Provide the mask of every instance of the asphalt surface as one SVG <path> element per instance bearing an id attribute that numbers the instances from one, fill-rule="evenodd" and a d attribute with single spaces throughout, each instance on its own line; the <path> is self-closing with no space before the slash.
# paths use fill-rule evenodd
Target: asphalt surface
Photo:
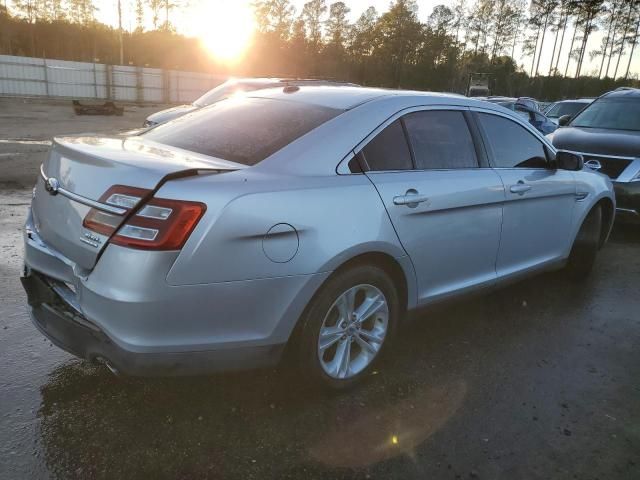
<path id="1" fill-rule="evenodd" d="M 77 119 L 66 105 L 28 104 L 2 109 L 11 102 L 0 103 L 0 154 L 0 190 L 0 479 L 47 478 L 83 478 L 368 479 L 639 479 L 640 473 L 640 228 L 617 228 L 589 278 L 573 283 L 560 273 L 545 274 L 493 293 L 416 314 L 405 326 L 396 347 L 363 386 L 342 394 L 324 394 L 309 390 L 285 372 L 264 371 L 200 378 L 140 380 L 115 377 L 104 368 L 88 365 L 55 348 L 37 332 L 28 319 L 25 296 L 19 282 L 22 249 L 20 232 L 30 198 L 30 187 L 44 152 L 32 143 L 1 142 L 18 138 L 40 141 L 56 133 L 56 123 L 77 131 L 114 131 L 138 125 L 146 111 L 130 107 L 123 118 Z M 23 122 L 21 137 L 9 129 Z M 67 119 L 57 122 L 54 113 Z"/>

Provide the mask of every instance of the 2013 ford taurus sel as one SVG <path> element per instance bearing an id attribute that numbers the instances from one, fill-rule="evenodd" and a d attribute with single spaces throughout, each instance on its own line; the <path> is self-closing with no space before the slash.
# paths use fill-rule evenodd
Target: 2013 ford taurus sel
<path id="1" fill-rule="evenodd" d="M 23 278 L 35 326 L 55 344 L 85 359 L 104 362 L 112 369 L 131 375 L 175 375 L 272 365 L 285 353 L 293 355 L 306 378 L 320 385 L 341 388 L 363 377 L 392 340 L 405 311 L 543 270 L 565 266 L 580 277 L 587 273 L 610 231 L 616 202 L 609 178 L 582 167 L 581 156 L 557 150 L 531 126 L 503 108 L 458 96 L 344 87 L 289 87 L 228 99 L 135 136 L 123 138 L 77 137 L 56 139 L 38 179 L 25 231 L 25 267 Z"/>

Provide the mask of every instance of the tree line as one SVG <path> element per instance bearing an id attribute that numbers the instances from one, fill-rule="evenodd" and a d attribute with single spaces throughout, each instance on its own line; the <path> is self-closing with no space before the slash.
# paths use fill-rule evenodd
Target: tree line
<path id="1" fill-rule="evenodd" d="M 245 59 L 230 71 L 242 75 L 334 78 L 362 84 L 396 88 L 466 92 L 470 73 L 490 73 L 492 93 L 508 95 L 529 95 L 544 99 L 596 95 L 621 85 L 638 85 L 637 75 L 631 68 L 640 34 L 640 0 L 458 0 L 451 6 L 437 5 L 424 23 L 419 20 L 417 3 L 413 0 L 391 0 L 387 11 L 381 12 L 370 6 L 352 23 L 349 5 L 343 1 L 310 0 L 297 12 L 290 0 L 255 0 L 252 4 L 255 15 L 256 31 Z M 15 0 L 10 9 L 0 4 L 0 53 L 118 64 L 121 36 L 125 64 L 225 73 L 230 73 L 228 65 L 216 63 L 197 40 L 177 34 L 172 16 L 181 8 L 188 8 L 187 0 L 134 0 L 135 28 L 123 31 L 96 21 L 96 8 L 91 0 Z M 597 31 L 602 32 L 602 41 L 598 48 L 588 51 L 589 39 Z M 551 44 L 554 53 L 542 63 L 543 53 Z M 599 68 L 587 72 L 585 57 Z M 146 28 L 146 18 L 151 19 L 152 28 Z"/>

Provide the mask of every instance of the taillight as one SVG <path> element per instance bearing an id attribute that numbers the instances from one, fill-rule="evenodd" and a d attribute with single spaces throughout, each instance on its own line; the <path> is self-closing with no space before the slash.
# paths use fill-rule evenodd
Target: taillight
<path id="1" fill-rule="evenodd" d="M 181 248 L 206 210 L 206 205 L 202 203 L 158 198 L 152 198 L 130 218 L 117 232 L 111 239 L 111 243 L 122 246 L 144 249 L 157 250 L 177 250 Z"/>
<path id="2" fill-rule="evenodd" d="M 114 185 L 99 198 L 100 202 L 113 206 L 122 208 L 127 211 L 122 215 L 113 214 L 98 210 L 92 208 L 83 220 L 83 227 L 106 236 L 110 236 L 115 232 L 129 212 L 138 205 L 143 198 L 150 194 L 151 190 L 121 185 Z"/>
<path id="3" fill-rule="evenodd" d="M 135 248 L 157 250 L 177 250 L 181 248 L 206 210 L 206 205 L 202 203 L 158 198 L 152 198 L 140 207 L 140 202 L 151 194 L 151 190 L 120 185 L 115 185 L 99 198 L 100 202 L 126 210 L 125 214 L 119 215 L 97 210 L 92 208 L 83 220 L 84 227 L 100 234 L 111 237 L 109 242 L 117 245 Z M 137 208 L 134 215 L 130 213 Z"/>

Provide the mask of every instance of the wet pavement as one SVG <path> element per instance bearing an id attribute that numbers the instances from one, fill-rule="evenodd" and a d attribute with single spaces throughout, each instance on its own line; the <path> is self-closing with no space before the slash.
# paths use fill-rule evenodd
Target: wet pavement
<path id="1" fill-rule="evenodd" d="M 310 391 L 285 372 L 259 371 L 199 378 L 139 380 L 115 377 L 103 367 L 90 366 L 53 347 L 30 324 L 19 279 L 21 247 L 20 230 L 29 200 L 29 190 L 16 183 L 0 184 L 0 479 L 46 478 L 83 479 L 95 478 L 370 479 L 639 479 L 640 469 L 640 229 L 617 229 L 598 259 L 593 275 L 581 282 L 568 281 L 561 273 L 545 274 L 491 294 L 418 313 L 404 326 L 398 343 L 367 382 L 347 393 L 331 394 Z M 0 169 L 0 180 L 11 174 Z"/>

